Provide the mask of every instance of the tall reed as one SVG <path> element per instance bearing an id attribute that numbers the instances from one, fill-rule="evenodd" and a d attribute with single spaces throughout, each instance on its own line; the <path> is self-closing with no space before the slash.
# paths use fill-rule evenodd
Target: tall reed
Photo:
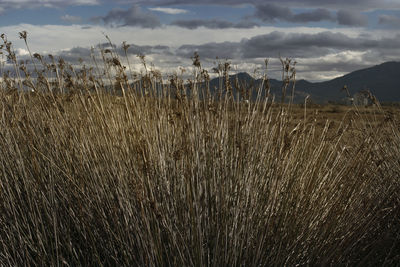
<path id="1" fill-rule="evenodd" d="M 397 119 L 387 116 L 383 121 L 366 119 L 355 106 L 337 128 L 332 128 L 329 120 L 320 128 L 315 117 L 305 116 L 302 121 L 294 123 L 292 110 L 285 104 L 272 102 L 267 75 L 259 88 L 229 83 L 229 63 L 219 67 L 222 82 L 216 93 L 209 85 L 209 74 L 201 65 L 197 54 L 193 59 L 194 75 L 188 84 L 175 74 L 166 82 L 156 70 L 147 70 L 134 78 L 133 69 L 126 75 L 122 60 L 114 50 L 102 50 L 103 65 L 92 68 L 82 66 L 79 71 L 63 60 L 51 58 L 50 63 L 38 54 L 31 59 L 37 61 L 37 72 L 14 60 L 15 76 L 5 73 L 1 83 L 0 102 L 0 264 L 5 265 L 55 265 L 226 266 L 392 264 L 399 264 L 400 166 L 400 135 Z M 283 90 L 290 89 L 295 77 L 292 61 L 283 60 L 285 82 Z M 235 94 L 244 98 L 258 94 L 257 100 L 238 101 Z M 6 51 L 13 58 L 11 45 L 3 35 Z M 379 115 L 383 110 L 378 107 L 372 111 Z M 99 75 L 104 69 L 109 72 L 105 76 Z"/>

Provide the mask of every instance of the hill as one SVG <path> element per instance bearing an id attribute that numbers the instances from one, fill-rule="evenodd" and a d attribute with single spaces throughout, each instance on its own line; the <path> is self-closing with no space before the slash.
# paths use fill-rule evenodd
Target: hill
<path id="1" fill-rule="evenodd" d="M 355 71 L 331 80 L 322 82 L 311 82 L 304 80 L 300 80 L 296 82 L 296 88 L 295 101 L 300 102 L 308 94 L 314 102 L 323 103 L 330 101 L 340 101 L 347 95 L 340 90 L 345 85 L 347 86 L 351 95 L 363 90 L 368 89 L 382 102 L 400 102 L 400 85 L 399 81 L 400 73 L 400 62 L 387 62 L 368 68 Z M 262 80 L 256 80 L 246 73 L 238 73 L 238 78 L 241 83 L 259 85 Z M 270 79 L 271 91 L 276 97 L 280 97 L 280 94 L 282 82 L 277 80 Z M 217 77 L 210 82 L 211 88 L 218 88 L 219 80 Z M 231 82 L 235 81 L 236 75 L 230 76 Z"/>

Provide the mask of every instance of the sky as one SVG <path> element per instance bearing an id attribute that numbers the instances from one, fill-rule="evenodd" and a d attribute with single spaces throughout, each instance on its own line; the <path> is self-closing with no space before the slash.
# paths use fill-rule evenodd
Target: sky
<path id="1" fill-rule="evenodd" d="M 128 55 L 133 68 L 139 70 L 141 66 L 137 54 L 144 54 L 148 63 L 166 75 L 190 66 L 193 53 L 198 51 L 203 67 L 212 69 L 218 61 L 231 61 L 232 72 L 241 72 L 256 73 L 262 70 L 265 58 L 270 59 L 269 75 L 273 78 L 280 78 L 279 57 L 291 58 L 297 62 L 297 79 L 306 79 L 312 81 L 322 81 L 334 78 L 355 70 L 372 66 L 388 61 L 400 61 L 400 0 L 201 0 L 113 0 L 0 0 L 0 33 L 4 33 L 12 43 L 19 58 L 27 57 L 28 52 L 24 42 L 19 39 L 18 33 L 24 30 L 28 32 L 28 43 L 32 52 L 60 56 L 73 63 L 81 59 L 89 64 L 91 49 L 100 47 L 107 42 L 106 34 L 116 46 L 121 47 L 123 41 L 129 44 Z"/>

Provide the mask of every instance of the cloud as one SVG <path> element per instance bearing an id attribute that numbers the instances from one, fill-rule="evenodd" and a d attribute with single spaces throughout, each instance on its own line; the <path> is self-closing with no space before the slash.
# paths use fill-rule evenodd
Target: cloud
<path id="1" fill-rule="evenodd" d="M 363 26 L 367 25 L 368 21 L 366 16 L 357 12 L 349 10 L 338 10 L 336 16 L 337 17 L 333 16 L 330 10 L 321 8 L 313 9 L 309 11 L 300 13 L 294 13 L 291 9 L 287 7 L 269 3 L 258 5 L 255 6 L 256 10 L 254 16 L 265 22 L 274 22 L 277 20 L 295 23 L 303 23 L 314 22 L 327 21 L 336 22 L 341 25 L 350 26 Z"/>
<path id="2" fill-rule="evenodd" d="M 248 20 L 241 20 L 241 21 L 235 24 L 235 28 L 246 29 L 252 28 L 260 26 L 258 23 Z"/>
<path id="3" fill-rule="evenodd" d="M 134 5 L 128 9 L 124 9 L 116 8 L 111 10 L 105 16 L 101 16 L 92 18 L 92 21 L 103 21 L 106 25 L 117 26 L 136 26 L 144 28 L 153 28 L 160 27 L 161 23 L 157 17 L 153 13 L 143 11 L 138 5 Z"/>
<path id="4" fill-rule="evenodd" d="M 328 54 L 336 50 L 340 50 L 344 47 L 349 50 L 353 46 L 348 37 L 343 34 L 337 33 L 326 32 L 315 34 L 309 34 L 295 33 L 287 34 L 276 31 L 269 34 L 261 35 L 242 41 L 241 45 L 242 47 L 242 58 L 249 58 L 274 57 L 280 54 L 291 57 L 301 58 L 305 57 L 320 56 Z"/>
<path id="5" fill-rule="evenodd" d="M 399 27 L 400 25 L 400 17 L 392 15 L 383 15 L 379 16 L 379 24 L 395 27 Z"/>
<path id="6" fill-rule="evenodd" d="M 188 13 L 188 11 L 184 9 L 172 8 L 154 7 L 156 8 L 147 8 L 152 11 L 156 11 L 172 15 L 183 14 Z"/>
<path id="7" fill-rule="evenodd" d="M 303 71 L 314 71 L 317 67 L 319 71 L 326 72 L 331 72 L 335 71 L 342 72 L 350 72 L 354 70 L 363 68 L 366 65 L 374 64 L 376 62 L 370 62 L 365 60 L 364 57 L 366 54 L 366 52 L 352 51 L 345 51 L 331 54 L 321 57 L 316 57 L 304 59 L 300 61 L 305 65 L 298 67 Z"/>
<path id="8" fill-rule="evenodd" d="M 253 5 L 272 4 L 283 6 L 289 6 L 295 8 L 309 8 L 316 9 L 320 8 L 337 9 L 355 9 L 362 11 L 377 9 L 384 9 L 388 10 L 393 9 L 400 9 L 400 4 L 398 0 L 326 0 L 323 1 L 319 0 L 257 0 L 203 0 L 201 1 L 195 0 L 117 0 L 39 0 L 0 0 L 0 7 L 5 9 L 18 8 L 24 8 L 28 7 L 32 8 L 41 7 L 61 7 L 75 5 L 95 5 L 111 3 L 113 4 L 118 3 L 124 4 L 131 3 L 129 4 L 151 5 L 163 8 L 167 6 L 180 5 L 220 5 L 231 6 L 247 4 Z"/>
<path id="9" fill-rule="evenodd" d="M 302 1 L 296 0 L 204 0 L 200 1 L 194 0 L 132 0 L 129 2 L 144 4 L 155 4 L 159 6 L 182 5 L 218 5 L 235 6 L 246 4 L 256 5 L 271 4 L 282 6 L 289 6 L 295 8 L 314 8 L 343 9 L 349 9 L 347 8 L 355 9 L 362 11 L 376 9 L 400 9 L 400 4 L 398 0 L 351 0 L 353 1 L 345 0 L 300 0 Z"/>
<path id="10" fill-rule="evenodd" d="M 273 57 L 280 53 L 285 56 L 298 58 L 321 57 L 334 53 L 338 53 L 344 51 L 380 51 L 385 54 L 394 54 L 399 52 L 400 38 L 400 34 L 390 38 L 373 39 L 359 36 L 355 37 L 350 37 L 342 33 L 324 32 L 314 34 L 300 33 L 293 33 L 287 34 L 277 31 L 269 34 L 256 36 L 252 38 L 242 41 L 242 58 Z"/>
<path id="11" fill-rule="evenodd" d="M 305 61 L 309 59 L 325 59 L 325 63 L 321 61 L 325 68 L 321 67 L 321 70 L 326 70 L 333 69 L 333 62 L 352 61 L 357 61 L 357 64 L 362 64 L 362 60 L 361 55 L 368 55 L 367 62 L 382 62 L 383 59 L 388 60 L 392 60 L 398 57 L 400 42 L 400 35 L 375 39 L 371 36 L 366 35 L 351 37 L 345 34 L 326 31 L 317 33 L 287 33 L 275 31 L 268 34 L 263 34 L 237 41 L 212 42 L 201 44 L 184 44 L 178 47 L 171 47 L 167 45 L 141 45 L 130 43 L 128 50 L 128 55 L 133 56 L 138 54 L 153 55 L 158 55 L 160 62 L 166 57 L 174 57 L 177 59 L 189 59 L 195 51 L 199 53 L 201 58 L 205 60 L 215 60 L 216 57 L 237 60 L 241 62 L 251 62 L 254 60 L 265 58 L 275 58 L 281 55 L 285 57 L 290 57 Z M 82 47 L 75 47 L 64 51 L 60 55 L 69 60 L 76 61 L 78 57 L 85 58 L 89 58 L 91 49 Z M 113 46 L 121 57 L 125 55 L 121 45 Z M 110 44 L 106 43 L 98 47 L 108 48 Z M 334 59 L 329 55 L 338 55 Z M 335 67 L 340 67 L 338 62 Z M 329 67 L 328 60 L 332 65 Z M 340 61 L 339 55 L 342 57 Z"/>
<path id="12" fill-rule="evenodd" d="M 324 32 L 314 34 L 298 33 L 285 33 L 277 31 L 271 33 L 257 36 L 237 42 L 208 43 L 200 45 L 183 45 L 178 50 L 181 56 L 188 56 L 192 54 L 196 51 L 203 57 L 211 59 L 217 56 L 224 58 L 240 58 L 244 60 L 269 57 L 276 57 L 280 54 L 284 56 L 299 58 L 321 57 L 331 54 L 347 51 L 378 51 L 383 54 L 389 55 L 394 55 L 399 52 L 400 39 L 400 35 L 390 38 L 384 38 L 377 40 L 364 37 L 350 37 L 342 33 Z"/>
<path id="13" fill-rule="evenodd" d="M 240 43 L 234 42 L 224 42 L 220 43 L 210 43 L 199 45 L 183 45 L 178 48 L 177 53 L 180 56 L 188 58 L 192 56 L 195 51 L 199 53 L 201 57 L 209 59 L 215 59 L 216 57 L 230 59 L 240 57 L 241 49 Z"/>
<path id="14" fill-rule="evenodd" d="M 334 20 L 330 11 L 326 9 L 319 8 L 308 12 L 301 13 L 299 14 L 293 15 L 293 17 L 291 18 L 293 22 L 313 22 L 326 21 L 330 21 Z"/>
<path id="15" fill-rule="evenodd" d="M 233 25 L 233 23 L 228 21 L 220 20 L 215 19 L 211 20 L 193 19 L 195 20 L 176 20 L 170 23 L 173 25 L 189 29 L 195 29 L 199 27 L 204 27 L 212 29 L 218 29 L 231 28 Z"/>
<path id="16" fill-rule="evenodd" d="M 24 24 L 0 27 L 0 32 L 6 33 L 19 55 L 26 53 L 23 41 L 18 38 L 18 31 L 27 30 L 30 48 L 33 53 L 61 55 L 68 61 L 78 62 L 78 58 L 84 58 L 87 64 L 91 63 L 90 58 L 85 59 L 90 54 L 88 46 L 98 44 L 106 41 L 102 32 L 106 33 L 117 46 L 117 52 L 122 55 L 120 45 L 124 40 L 131 45 L 128 51 L 129 59 L 132 65 L 139 62 L 135 54 L 146 54 L 147 62 L 151 62 L 165 74 L 171 73 L 180 66 L 184 67 L 192 65 L 190 59 L 194 51 L 198 51 L 204 67 L 211 68 L 216 57 L 229 59 L 238 66 L 237 71 L 252 71 L 256 65 L 262 67 L 263 58 L 276 58 L 279 54 L 285 57 L 294 57 L 299 63 L 298 77 L 316 80 L 328 78 L 355 69 L 364 64 L 369 64 L 373 65 L 392 60 L 398 60 L 400 52 L 400 36 L 397 29 L 388 30 L 353 28 L 326 29 L 314 27 L 291 27 L 279 28 L 271 26 L 263 26 L 247 29 L 230 28 L 224 29 L 211 29 L 200 27 L 195 31 L 173 26 L 160 27 L 150 31 L 145 28 L 119 27 L 112 28 L 102 25 L 93 25 L 89 28 L 82 30 L 83 25 L 36 25 Z M 276 66 L 278 76 L 279 72 L 279 61 Z M 101 61 L 100 55 L 96 57 Z M 56 52 L 61 50 L 65 52 Z"/>
<path id="17" fill-rule="evenodd" d="M 109 36 L 113 42 L 119 44 L 125 41 L 139 45 L 166 45 L 172 47 L 191 44 L 201 45 L 214 42 L 219 43 L 229 42 L 240 43 L 244 40 L 249 40 L 263 36 L 259 42 L 272 42 L 277 46 L 276 50 L 287 47 L 287 42 L 293 42 L 293 46 L 305 46 L 298 49 L 313 50 L 308 48 L 313 46 L 335 44 L 340 43 L 343 48 L 356 48 L 358 44 L 362 43 L 361 49 L 367 49 L 376 47 L 376 42 L 382 43 L 382 40 L 387 40 L 387 48 L 392 43 L 397 46 L 398 54 L 400 49 L 395 37 L 398 31 L 394 30 L 383 31 L 376 29 L 349 28 L 331 29 L 312 27 L 289 27 L 281 28 L 270 26 L 263 26 L 246 29 L 229 28 L 225 29 L 210 29 L 202 27 L 194 31 L 174 26 L 167 26 L 149 31 L 145 28 L 120 27 L 112 28 L 102 25 L 91 25 L 84 30 L 82 29 L 83 25 L 40 25 L 20 24 L 22 25 L 6 26 L 0 27 L 0 32 L 6 33 L 12 42 L 19 47 L 24 48 L 24 44 L 19 39 L 17 33 L 23 30 L 28 32 L 29 43 L 33 52 L 48 51 L 67 49 L 76 46 L 95 45 L 105 41 L 102 31 Z M 281 50 L 281 54 L 285 56 L 285 51 Z M 322 40 L 329 40 L 327 44 Z M 369 43 L 369 47 L 364 46 Z M 259 44 L 266 45 L 266 50 L 268 44 Z"/>
<path id="18" fill-rule="evenodd" d="M 237 63 L 257 63 L 261 66 L 264 58 L 275 58 L 279 56 L 295 58 L 299 62 L 298 69 L 298 78 L 305 78 L 311 80 L 324 80 L 333 78 L 351 71 L 370 66 L 387 61 L 398 60 L 398 56 L 400 44 L 400 35 L 396 35 L 389 37 L 374 39 L 370 36 L 365 35 L 352 37 L 346 35 L 342 33 L 324 32 L 318 33 L 285 33 L 277 31 L 271 33 L 257 36 L 237 42 L 225 42 L 217 43 L 213 42 L 199 45 L 184 45 L 177 49 L 177 56 L 183 58 L 189 58 L 195 51 L 199 53 L 200 57 L 203 61 L 209 62 L 213 60 L 217 57 L 224 59 L 225 58 Z M 272 76 L 279 74 L 279 64 L 275 64 L 275 68 L 276 72 L 272 71 Z M 249 68 L 245 69 L 238 70 L 250 72 L 253 70 Z"/>
<path id="19" fill-rule="evenodd" d="M 74 16 L 66 14 L 67 15 L 64 15 L 60 17 L 61 19 L 61 20 L 71 23 L 77 23 L 81 21 L 82 19 L 82 18 L 78 16 Z"/>
<path id="20" fill-rule="evenodd" d="M 65 60 L 68 62 L 76 63 L 78 59 L 82 58 L 83 59 L 90 59 L 91 55 L 91 49 L 83 47 L 75 47 L 68 50 L 65 50 L 57 54 L 60 56 Z"/>
<path id="21" fill-rule="evenodd" d="M 256 17 L 266 22 L 274 22 L 275 20 L 279 20 L 296 23 L 318 22 L 321 21 L 334 21 L 335 19 L 329 10 L 320 8 L 314 9 L 310 11 L 295 14 L 290 8 L 277 5 L 273 4 L 265 3 L 267 4 L 256 5 L 255 17 Z"/>
<path id="22" fill-rule="evenodd" d="M 353 26 L 363 26 L 367 25 L 368 21 L 367 17 L 365 15 L 349 10 L 339 10 L 337 13 L 337 20 L 340 25 Z"/>
<path id="23" fill-rule="evenodd" d="M 101 3 L 101 0 L 43 0 L 3 0 L 1 1 L 0 2 L 0 11 L 3 10 L 3 11 L 11 9 L 16 9 L 37 8 L 44 7 L 55 8 L 69 6 L 74 6 L 87 5 L 85 6 L 93 5 L 97 5 Z"/>
<path id="24" fill-rule="evenodd" d="M 129 49 L 128 47 L 127 54 L 130 55 L 141 55 L 160 54 L 171 54 L 170 49 L 168 46 L 162 45 L 157 45 L 153 46 L 147 45 L 143 45 L 129 44 Z M 117 49 L 118 53 L 122 56 L 124 56 L 125 55 L 121 46 L 120 45 Z"/>
<path id="25" fill-rule="evenodd" d="M 287 7 L 279 6 L 274 4 L 266 3 L 265 4 L 257 5 L 256 6 L 255 16 L 263 21 L 272 22 L 276 19 L 289 20 L 293 15 L 292 11 Z"/>
<path id="26" fill-rule="evenodd" d="M 87 61 L 91 61 L 92 50 L 91 48 L 78 46 L 76 47 L 58 52 L 56 55 L 61 57 L 68 62 L 73 63 L 77 63 L 80 58 Z M 135 56 L 140 54 L 147 55 L 159 54 L 170 55 L 170 49 L 168 46 L 158 45 L 153 46 L 147 45 L 140 46 L 142 45 L 129 44 L 127 51 L 128 56 Z M 117 46 L 114 44 L 112 48 L 109 43 L 102 43 L 104 44 L 97 45 L 94 51 L 95 54 L 99 52 L 99 49 L 115 49 L 115 50 L 121 58 L 125 58 L 125 53 L 121 45 Z M 23 49 L 19 49 L 21 56 L 26 51 Z"/>
<path id="27" fill-rule="evenodd" d="M 18 48 L 17 50 L 16 48 L 16 55 L 19 57 L 21 57 L 29 55 L 29 51 L 26 49 L 22 48 Z"/>
<path id="28" fill-rule="evenodd" d="M 237 28 L 252 28 L 256 26 L 258 26 L 258 24 L 250 21 L 240 21 L 239 23 L 235 23 L 223 20 L 213 19 L 211 20 L 195 19 L 193 20 L 176 20 L 172 22 L 171 21 L 171 25 L 179 26 L 180 27 L 190 29 L 195 29 L 200 27 L 204 27 L 210 29 L 216 29 Z"/>

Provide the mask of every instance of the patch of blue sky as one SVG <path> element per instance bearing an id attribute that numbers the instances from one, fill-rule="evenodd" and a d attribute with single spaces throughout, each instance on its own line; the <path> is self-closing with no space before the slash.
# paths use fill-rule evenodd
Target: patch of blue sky
<path id="1" fill-rule="evenodd" d="M 397 17 L 400 22 L 400 10 L 375 10 L 367 13 L 369 22 L 368 27 L 368 28 L 375 29 L 383 29 L 392 28 L 400 26 L 400 25 L 395 25 L 381 24 L 380 21 L 380 17 L 383 16 L 390 16 Z"/>
<path id="2" fill-rule="evenodd" d="M 62 24 L 71 24 L 71 23 L 61 20 L 61 16 L 68 15 L 82 18 L 81 23 L 84 24 L 91 23 L 90 19 L 97 16 L 103 16 L 108 13 L 111 9 L 115 8 L 115 5 L 109 4 L 102 4 L 104 5 L 82 6 L 70 6 L 62 9 L 62 13 L 59 17 L 57 22 Z M 121 7 L 119 8 L 123 8 L 125 7 Z"/>
<path id="3" fill-rule="evenodd" d="M 53 24 L 59 20 L 59 17 L 63 14 L 60 9 L 48 8 L 42 7 L 44 8 L 26 9 L 20 9 L 14 10 L 12 9 L 8 10 L 0 15 L 0 25 L 5 26 L 15 25 L 20 24 L 25 24 L 40 25 Z"/>

